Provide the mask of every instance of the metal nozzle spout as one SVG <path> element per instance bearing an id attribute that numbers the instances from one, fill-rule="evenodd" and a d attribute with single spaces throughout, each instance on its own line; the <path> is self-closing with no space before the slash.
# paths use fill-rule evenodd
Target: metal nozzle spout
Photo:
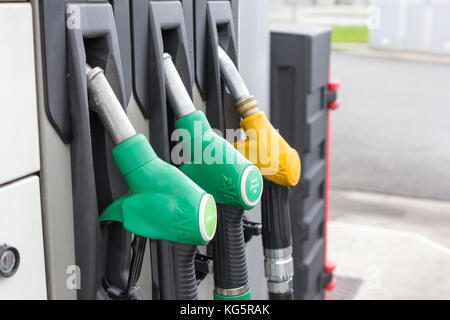
<path id="1" fill-rule="evenodd" d="M 133 137 L 137 134 L 115 94 L 106 78 L 102 69 L 97 67 L 93 69 L 88 65 L 86 65 L 87 84 L 89 96 L 89 103 L 90 109 L 97 113 L 106 130 L 111 138 L 114 144 L 117 145 Z"/>
<path id="2" fill-rule="evenodd" d="M 169 54 L 165 53 L 163 56 L 164 63 L 165 81 L 167 96 L 168 101 L 174 113 L 177 118 L 181 118 L 196 111 L 196 108 L 173 62 L 172 58 Z"/>
<path id="3" fill-rule="evenodd" d="M 219 46 L 218 49 L 219 60 L 220 66 L 221 76 L 224 81 L 225 82 L 235 101 L 235 103 L 251 97 L 250 93 L 242 77 L 233 62 L 224 50 Z"/>

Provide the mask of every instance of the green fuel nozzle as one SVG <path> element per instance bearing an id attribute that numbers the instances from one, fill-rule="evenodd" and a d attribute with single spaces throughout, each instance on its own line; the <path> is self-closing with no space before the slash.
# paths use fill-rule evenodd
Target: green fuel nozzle
<path id="1" fill-rule="evenodd" d="M 180 170 L 193 180 L 201 187 L 213 195 L 218 204 L 228 205 L 237 208 L 247 210 L 252 209 L 261 199 L 263 188 L 263 180 L 259 169 L 238 152 L 232 145 L 213 131 L 204 113 L 196 109 L 183 83 L 169 54 L 164 54 L 164 65 L 167 97 L 170 105 L 178 119 L 175 123 L 175 128 L 179 133 L 186 152 L 188 153 L 189 161 L 180 167 Z"/>
<path id="2" fill-rule="evenodd" d="M 205 245 L 214 237 L 217 223 L 217 211 L 214 197 L 202 189 L 179 170 L 158 158 L 147 139 L 142 135 L 137 135 L 108 82 L 102 69 L 86 67 L 88 89 L 91 109 L 97 113 L 110 137 L 116 146 L 112 150 L 113 157 L 121 173 L 124 177 L 132 193 L 116 201 L 105 210 L 100 218 L 101 222 L 113 221 L 122 223 L 126 230 L 138 236 L 158 240 L 166 240 L 180 243 L 196 245 Z"/>
<path id="3" fill-rule="evenodd" d="M 184 146 L 189 160 L 179 168 L 200 186 L 213 195 L 218 203 L 218 228 L 216 236 L 212 243 L 214 261 L 215 299 L 222 299 L 249 300 L 251 293 L 248 284 L 248 279 L 243 228 L 243 212 L 252 208 L 260 201 L 263 189 L 263 180 L 259 169 L 238 152 L 232 145 L 213 131 L 204 113 L 197 111 L 183 83 L 169 54 L 164 54 L 164 65 L 167 99 L 177 119 L 175 125 Z"/>

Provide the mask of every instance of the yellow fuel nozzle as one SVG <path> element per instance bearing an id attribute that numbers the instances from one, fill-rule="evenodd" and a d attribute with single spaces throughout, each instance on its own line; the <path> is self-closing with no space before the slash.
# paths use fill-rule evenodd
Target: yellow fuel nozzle
<path id="1" fill-rule="evenodd" d="M 221 76 L 235 100 L 235 109 L 242 118 L 240 125 L 247 135 L 247 140 L 235 143 L 236 149 L 246 157 L 251 162 L 259 168 L 264 177 L 273 182 L 285 186 L 293 186 L 297 185 L 300 179 L 301 171 L 301 162 L 298 152 L 289 145 L 272 125 L 264 113 L 259 110 L 257 101 L 249 92 L 239 72 L 233 62 L 224 50 L 219 45 L 218 52 Z"/>

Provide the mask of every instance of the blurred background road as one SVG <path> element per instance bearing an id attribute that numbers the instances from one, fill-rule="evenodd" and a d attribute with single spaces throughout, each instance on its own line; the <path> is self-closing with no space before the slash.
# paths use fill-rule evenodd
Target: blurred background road
<path id="1" fill-rule="evenodd" d="M 373 31 L 368 26 L 374 9 L 368 5 L 381 1 L 319 1 L 271 0 L 271 20 L 275 23 L 310 23 L 330 26 L 333 30 L 332 77 L 343 82 L 339 93 L 342 104 L 340 109 L 332 114 L 330 219 L 329 234 L 329 255 L 337 264 L 338 287 L 328 295 L 328 299 L 450 299 L 450 278 L 446 275 L 450 268 L 450 80 L 450 53 L 436 55 L 436 48 L 422 47 L 413 50 L 406 46 L 407 31 L 381 30 L 378 44 L 387 45 L 383 50 L 374 42 Z M 420 7 L 422 1 L 416 1 L 419 7 L 413 8 L 416 15 L 429 9 Z M 404 11 L 409 2 L 392 0 L 392 6 L 402 4 Z M 388 18 L 386 14 L 379 17 L 384 24 Z M 418 31 L 424 28 L 417 19 Z M 403 41 L 394 39 L 401 34 Z M 450 8 L 450 1 L 443 1 Z"/>
<path id="2" fill-rule="evenodd" d="M 450 64 L 423 55 L 417 60 L 410 57 L 388 56 L 374 52 L 369 56 L 351 52 L 334 53 L 332 57 L 333 77 L 342 80 L 341 98 L 343 107 L 332 115 L 331 186 L 333 190 L 330 195 L 330 255 L 338 264 L 337 274 L 339 283 L 337 290 L 329 295 L 330 299 L 450 299 L 450 282 L 444 270 L 450 270 L 450 170 L 450 94 L 448 78 Z"/>
<path id="3" fill-rule="evenodd" d="M 406 196 L 450 200 L 450 170 L 444 170 L 450 168 L 450 93 L 449 86 L 450 64 L 434 63 L 431 58 L 427 61 L 408 61 L 396 59 L 370 57 L 341 53 L 335 53 L 332 58 L 333 77 L 342 80 L 340 97 L 343 102 L 342 109 L 332 115 L 332 133 L 333 141 L 331 186 L 340 188 L 401 195 Z"/>

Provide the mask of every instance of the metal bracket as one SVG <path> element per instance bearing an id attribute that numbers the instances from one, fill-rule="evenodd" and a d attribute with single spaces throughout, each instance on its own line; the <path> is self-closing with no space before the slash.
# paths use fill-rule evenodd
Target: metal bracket
<path id="1" fill-rule="evenodd" d="M 195 264 L 196 276 L 198 284 L 206 278 L 208 274 L 213 274 L 214 270 L 213 263 L 213 257 L 208 255 L 206 255 L 199 251 L 197 251 L 197 253 L 195 257 Z"/>
<path id="2" fill-rule="evenodd" d="M 246 243 L 250 242 L 253 237 L 260 236 L 262 233 L 262 223 L 252 222 L 248 220 L 244 219 L 243 220 L 244 235 L 245 241 Z"/>

